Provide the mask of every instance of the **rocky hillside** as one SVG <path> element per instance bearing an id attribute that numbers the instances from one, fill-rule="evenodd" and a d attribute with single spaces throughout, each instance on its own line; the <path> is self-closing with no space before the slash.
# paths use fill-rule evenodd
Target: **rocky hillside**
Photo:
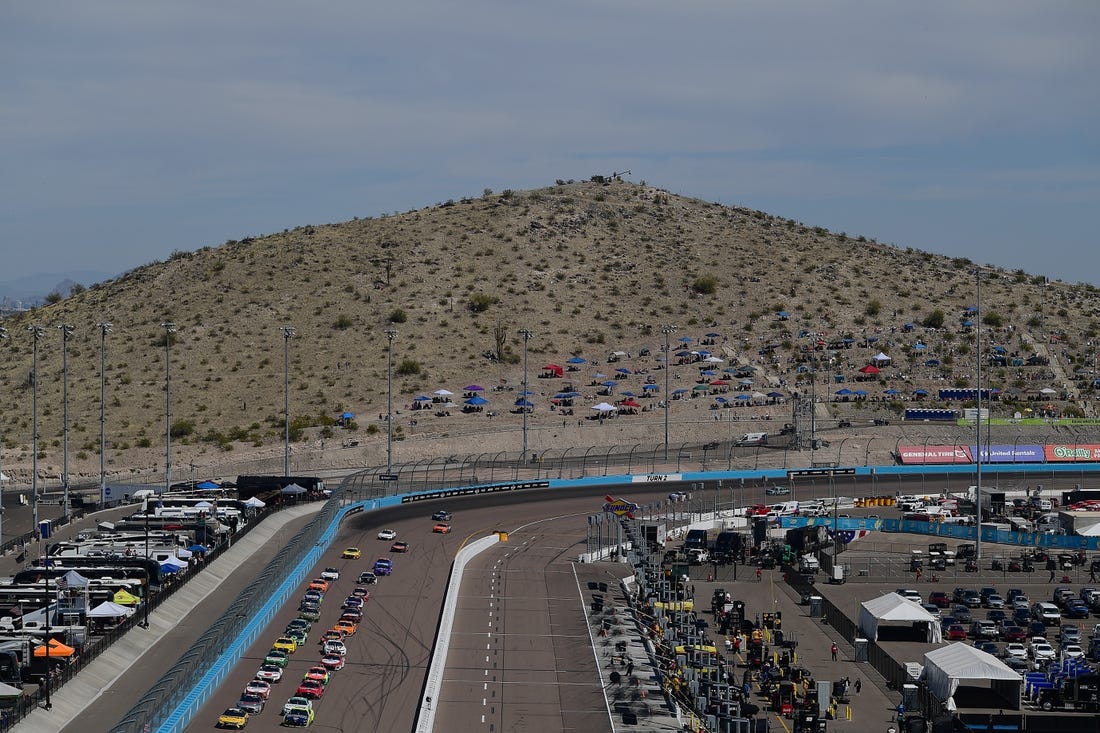
<path id="1" fill-rule="evenodd" d="M 540 190 L 493 192 L 405 213 L 309 226 L 180 253 L 3 323 L 11 338 L 0 342 L 0 429 L 4 472 L 23 482 L 29 478 L 32 440 L 33 324 L 44 327 L 38 346 L 39 470 L 47 480 L 60 474 L 63 432 L 62 323 L 74 326 L 67 345 L 70 472 L 98 472 L 101 345 L 106 344 L 106 406 L 110 465 L 115 472 L 154 466 L 164 457 L 166 322 L 176 324 L 169 341 L 173 444 L 177 463 L 282 449 L 285 345 L 288 349 L 293 440 L 298 446 L 330 442 L 384 443 L 387 388 L 387 327 L 397 331 L 392 354 L 397 435 L 477 433 L 488 425 L 516 427 L 521 416 L 511 411 L 523 378 L 521 328 L 532 332 L 527 345 L 534 430 L 588 416 L 596 401 L 620 402 L 634 391 L 640 419 L 651 420 L 665 383 L 659 359 L 665 325 L 675 326 L 672 351 L 710 351 L 715 374 L 701 377 L 697 354 L 673 358 L 674 421 L 723 397 L 745 416 L 783 418 L 791 409 L 782 402 L 817 374 L 814 389 L 832 411 L 895 410 L 923 389 L 933 405 L 940 388 L 974 386 L 978 327 L 976 269 L 982 273 L 982 348 L 1002 361 L 989 364 L 984 380 L 1005 392 L 994 410 L 1094 415 L 1096 341 L 1100 328 L 1100 296 L 1094 286 L 1051 282 L 1020 272 L 888 245 L 747 209 L 679 197 L 649 185 L 615 181 L 562 182 Z M 543 367 L 580 356 L 587 362 L 563 374 L 579 391 L 572 416 L 548 409 L 563 380 L 541 377 Z M 443 389 L 456 392 L 454 409 L 409 410 L 415 398 Z M 462 414 L 462 387 L 483 385 L 488 403 L 479 413 Z M 879 375 L 858 373 L 880 351 L 891 357 Z M 747 365 L 756 369 L 750 386 L 730 370 Z M 628 353 L 617 364 L 606 364 L 613 351 Z M 606 396 L 600 383 L 622 377 Z M 715 379 L 730 385 L 697 390 Z M 845 387 L 868 394 L 836 396 Z M 97 324 L 113 324 L 104 339 Z"/>

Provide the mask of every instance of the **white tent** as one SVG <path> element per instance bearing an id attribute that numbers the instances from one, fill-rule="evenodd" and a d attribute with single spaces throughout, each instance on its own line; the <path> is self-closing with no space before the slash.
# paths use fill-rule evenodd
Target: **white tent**
<path id="1" fill-rule="evenodd" d="M 927 630 L 927 643 L 942 643 L 942 631 L 940 623 L 933 615 L 916 603 L 907 599 L 896 593 L 889 593 L 884 596 L 861 603 L 858 626 L 866 636 L 873 641 L 878 639 L 878 629 L 881 624 L 891 622 L 925 623 Z"/>
<path id="2" fill-rule="evenodd" d="M 924 657 L 924 678 L 931 692 L 950 708 L 954 707 L 953 697 L 962 680 L 990 680 L 992 689 L 1005 699 L 1008 708 L 1015 701 L 1014 709 L 1019 709 L 1023 678 L 997 658 L 965 643 L 954 643 L 945 647 L 926 653 Z"/>
<path id="3" fill-rule="evenodd" d="M 134 609 L 119 605 L 109 601 L 105 601 L 92 609 L 87 614 L 89 618 L 117 618 L 134 614 Z"/>
<path id="4" fill-rule="evenodd" d="M 590 408 L 600 412 L 604 413 L 616 410 L 618 409 L 614 406 L 606 402 L 602 402 Z"/>
<path id="5" fill-rule="evenodd" d="M 86 588 L 89 584 L 89 580 L 76 571 L 75 570 L 71 570 L 61 577 L 67 587 L 72 588 Z"/>
<path id="6" fill-rule="evenodd" d="M 880 351 L 878 354 L 872 357 L 872 361 L 877 362 L 887 362 L 892 361 L 891 357 Z"/>
<path id="7" fill-rule="evenodd" d="M 267 505 L 266 503 L 254 496 L 248 499 L 244 502 L 246 506 L 254 508 L 261 508 Z"/>
<path id="8" fill-rule="evenodd" d="M 9 476 L 1 472 L 0 473 L 0 482 L 7 482 L 11 480 Z"/>

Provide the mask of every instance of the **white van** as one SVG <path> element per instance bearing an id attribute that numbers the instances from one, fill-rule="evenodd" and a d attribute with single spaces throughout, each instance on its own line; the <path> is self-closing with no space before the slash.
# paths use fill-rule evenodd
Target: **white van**
<path id="1" fill-rule="evenodd" d="M 798 515 L 800 512 L 799 502 L 795 501 L 788 501 L 769 506 L 769 510 L 775 512 L 781 516 L 789 516 Z"/>
<path id="2" fill-rule="evenodd" d="M 768 433 L 764 432 L 755 432 L 742 435 L 735 443 L 736 446 L 753 446 L 766 445 L 767 443 Z"/>

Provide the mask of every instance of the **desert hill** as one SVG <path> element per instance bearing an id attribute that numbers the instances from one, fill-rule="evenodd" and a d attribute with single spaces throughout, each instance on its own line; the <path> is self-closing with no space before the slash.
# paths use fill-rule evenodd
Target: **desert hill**
<path id="1" fill-rule="evenodd" d="M 101 349 L 105 344 L 108 471 L 124 475 L 164 465 L 166 327 L 173 322 L 169 345 L 173 461 L 180 474 L 257 455 L 283 455 L 284 347 L 289 353 L 291 423 L 296 454 L 359 441 L 347 458 L 363 465 L 384 462 L 388 327 L 397 330 L 392 353 L 397 459 L 418 456 L 412 445 L 446 437 L 450 452 L 489 450 L 486 434 L 504 432 L 509 449 L 518 450 L 520 415 L 512 411 L 523 381 L 523 328 L 532 332 L 527 344 L 532 448 L 598 438 L 567 436 L 597 401 L 622 402 L 624 390 L 636 393 L 639 414 L 620 417 L 648 430 L 598 436 L 601 442 L 661 440 L 661 418 L 663 326 L 673 325 L 672 352 L 710 351 L 717 374 L 702 379 L 696 355 L 672 358 L 673 420 L 687 426 L 734 413 L 710 408 L 716 397 L 735 401 L 738 418 L 790 420 L 789 395 L 814 386 L 828 416 L 893 414 L 923 388 L 932 407 L 940 388 L 975 386 L 977 333 L 988 356 L 984 384 L 1004 391 L 993 414 L 1028 410 L 1046 414 L 1095 416 L 1096 339 L 1100 329 L 1100 295 L 1093 285 L 1070 284 L 829 231 L 757 211 L 681 197 L 642 183 L 596 179 L 448 201 L 418 210 L 249 237 L 174 255 L 2 323 L 11 337 L 0 343 L 2 466 L 17 484 L 29 482 L 32 446 L 33 324 L 44 327 L 38 343 L 39 474 L 55 482 L 62 466 L 64 385 L 61 323 L 74 326 L 67 343 L 70 475 L 86 479 L 99 471 Z M 455 409 L 410 410 L 416 397 L 444 389 L 455 391 Z M 488 403 L 480 412 L 462 414 L 462 387 L 481 384 Z M 579 391 L 572 416 L 549 408 L 565 379 Z M 587 361 L 559 379 L 542 377 L 545 366 L 580 356 Z M 852 382 L 879 351 L 892 357 L 880 374 Z M 753 385 L 725 370 L 754 366 Z M 614 369 L 630 369 L 605 396 L 599 383 L 620 376 Z M 976 271 L 982 274 L 981 324 L 977 323 Z M 842 387 L 868 393 L 845 400 L 833 395 Z M 716 379 L 730 382 L 728 390 L 695 388 Z M 606 362 L 615 350 L 625 353 L 615 365 Z M 96 324 L 113 324 L 106 337 Z"/>

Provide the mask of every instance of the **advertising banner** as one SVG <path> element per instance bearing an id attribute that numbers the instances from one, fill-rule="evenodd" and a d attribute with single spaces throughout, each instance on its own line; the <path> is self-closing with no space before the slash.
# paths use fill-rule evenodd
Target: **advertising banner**
<path id="1" fill-rule="evenodd" d="M 981 453 L 981 460 L 985 463 L 1042 463 L 1045 459 L 1043 446 L 1036 445 L 1002 445 L 982 446 Z M 977 446 L 970 446 L 971 455 L 977 455 Z"/>
<path id="2" fill-rule="evenodd" d="M 898 456 L 902 464 L 960 464 L 973 462 L 971 447 L 958 445 L 948 446 L 918 446 L 898 446 Z"/>
<path id="3" fill-rule="evenodd" d="M 1092 462 L 1100 460 L 1100 445 L 1094 444 L 1082 444 L 1070 445 L 1054 444 L 1044 446 L 1046 461 L 1051 462 Z"/>

